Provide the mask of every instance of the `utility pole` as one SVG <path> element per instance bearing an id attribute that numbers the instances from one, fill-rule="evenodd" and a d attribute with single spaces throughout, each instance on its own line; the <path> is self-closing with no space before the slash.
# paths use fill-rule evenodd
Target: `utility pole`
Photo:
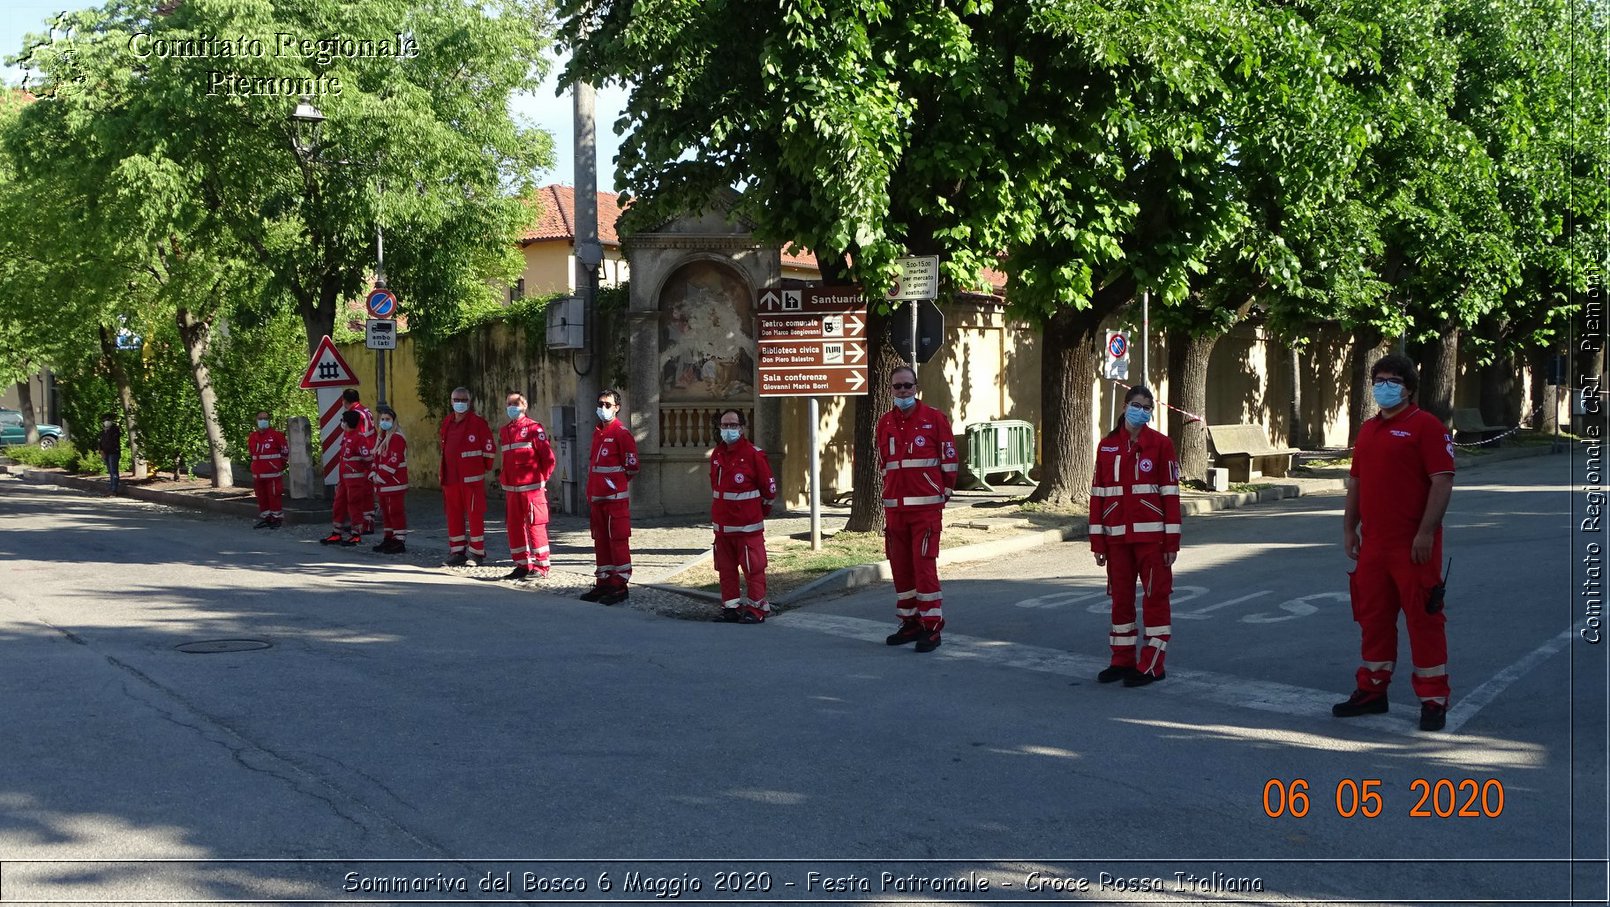
<path id="1" fill-rule="evenodd" d="M 598 235 L 596 191 L 597 179 L 597 154 L 594 108 L 594 88 L 589 82 L 578 82 L 573 85 L 574 167 L 574 284 L 584 310 L 584 349 L 577 358 L 584 364 L 577 368 L 578 376 L 575 404 L 575 437 L 570 446 L 571 458 L 569 475 L 573 477 L 574 501 L 563 502 L 568 512 L 586 513 L 585 467 L 591 432 L 585 431 L 596 424 L 595 407 L 600 388 L 599 321 L 596 293 L 598 269 L 603 255 Z"/>

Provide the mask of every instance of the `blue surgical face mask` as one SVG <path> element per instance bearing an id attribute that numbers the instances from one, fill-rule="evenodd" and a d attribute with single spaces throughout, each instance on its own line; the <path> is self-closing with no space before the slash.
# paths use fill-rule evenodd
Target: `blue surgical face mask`
<path id="1" fill-rule="evenodd" d="M 265 419 L 260 419 L 256 421 L 257 428 L 267 430 L 270 425 L 270 421 Z"/>
<path id="2" fill-rule="evenodd" d="M 462 414 L 468 411 L 469 407 L 469 403 L 466 401 L 452 401 L 451 405 L 454 412 Z"/>
<path id="3" fill-rule="evenodd" d="M 1151 411 L 1145 409 L 1133 404 L 1128 404 L 1125 410 L 1125 418 L 1128 424 L 1132 426 L 1144 426 L 1150 422 L 1152 415 Z"/>
<path id="4" fill-rule="evenodd" d="M 1404 401 L 1405 389 L 1403 385 L 1387 382 L 1375 382 L 1372 386 L 1374 398 L 1380 408 L 1389 409 L 1397 406 Z"/>
<path id="5" fill-rule="evenodd" d="M 506 407 L 506 410 L 508 417 L 511 421 L 518 420 L 523 412 L 520 406 L 511 405 Z"/>
<path id="6" fill-rule="evenodd" d="M 729 444 L 735 443 L 741 436 L 741 428 L 720 428 L 720 436 L 723 442 Z"/>
<path id="7" fill-rule="evenodd" d="M 614 418 L 614 413 L 612 409 L 601 407 L 596 408 L 596 415 L 601 423 L 607 423 Z"/>
<path id="8" fill-rule="evenodd" d="M 903 411 L 908 410 L 916 404 L 916 397 L 897 397 L 894 398 L 894 405 Z"/>
<path id="9" fill-rule="evenodd" d="M 378 421 L 379 428 L 383 431 L 391 431 L 394 425 L 393 420 L 387 419 L 382 419 Z"/>

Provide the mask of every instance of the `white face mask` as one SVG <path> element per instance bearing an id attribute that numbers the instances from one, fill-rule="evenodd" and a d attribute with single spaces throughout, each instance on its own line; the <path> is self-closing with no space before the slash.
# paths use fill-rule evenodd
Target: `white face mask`
<path id="1" fill-rule="evenodd" d="M 451 405 L 454 412 L 462 414 L 468 411 L 469 407 L 469 401 L 451 401 Z"/>
<path id="2" fill-rule="evenodd" d="M 603 407 L 599 407 L 595 410 L 600 423 L 607 423 L 614 419 L 614 410 Z"/>
<path id="3" fill-rule="evenodd" d="M 109 428 L 113 426 L 113 421 L 107 420 L 103 420 L 103 428 Z"/>

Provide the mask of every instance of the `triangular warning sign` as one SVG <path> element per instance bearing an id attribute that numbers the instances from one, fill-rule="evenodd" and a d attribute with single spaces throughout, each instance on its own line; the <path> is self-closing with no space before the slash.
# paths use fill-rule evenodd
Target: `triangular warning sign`
<path id="1" fill-rule="evenodd" d="M 300 387 L 309 389 L 327 387 L 341 387 L 354 386 L 360 383 L 353 370 L 341 356 L 329 336 L 325 335 L 321 340 L 306 369 L 300 383 Z"/>

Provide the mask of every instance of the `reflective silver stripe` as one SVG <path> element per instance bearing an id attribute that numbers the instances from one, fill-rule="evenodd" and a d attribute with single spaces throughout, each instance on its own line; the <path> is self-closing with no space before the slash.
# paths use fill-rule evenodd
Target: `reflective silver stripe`
<path id="1" fill-rule="evenodd" d="M 897 506 L 899 502 L 898 499 L 892 499 L 884 498 L 882 501 L 884 507 L 892 507 Z"/>
<path id="2" fill-rule="evenodd" d="M 358 473 L 354 474 L 348 473 L 343 473 L 341 478 L 348 479 L 357 479 L 368 478 L 367 473 Z"/>
<path id="3" fill-rule="evenodd" d="M 719 526 L 718 530 L 724 533 L 742 533 L 758 531 L 764 529 L 764 523 L 756 523 L 738 526 Z"/>
<path id="4" fill-rule="evenodd" d="M 914 598 L 917 594 L 914 589 L 902 592 L 897 592 L 897 600 L 904 600 Z"/>
<path id="5" fill-rule="evenodd" d="M 1113 526 L 1105 526 L 1104 529 L 1106 535 L 1111 536 L 1121 536 L 1126 535 L 1126 527 L 1121 525 L 1115 525 Z"/>
<path id="6" fill-rule="evenodd" d="M 1171 523 L 1165 525 L 1165 533 L 1170 534 L 1177 535 L 1181 534 L 1181 528 L 1180 524 L 1175 523 Z"/>
<path id="7" fill-rule="evenodd" d="M 601 474 L 608 473 L 620 473 L 625 471 L 624 467 L 618 466 L 594 466 L 590 472 Z"/>
<path id="8" fill-rule="evenodd" d="M 1416 667 L 1413 671 L 1413 675 L 1421 677 L 1429 677 L 1446 676 L 1448 667 L 1444 664 L 1438 666 L 1423 668 Z"/>
<path id="9" fill-rule="evenodd" d="M 1089 528 L 1090 535 L 1095 536 L 1103 535 L 1107 533 L 1107 527 L 1100 524 L 1091 524 Z"/>
<path id="10" fill-rule="evenodd" d="M 939 459 L 937 458 L 926 458 L 906 459 L 898 461 L 900 468 L 917 468 L 930 467 L 939 465 Z"/>
<path id="11" fill-rule="evenodd" d="M 1121 637 L 1117 636 L 1109 636 L 1109 644 L 1113 646 L 1132 646 L 1134 642 L 1134 636 Z"/>
<path id="12" fill-rule="evenodd" d="M 760 492 L 756 490 L 741 492 L 725 492 L 721 493 L 721 499 L 732 501 L 756 499 L 760 497 Z"/>
<path id="13" fill-rule="evenodd" d="M 279 454 L 260 454 L 252 455 L 250 459 L 257 460 L 278 459 L 282 458 L 285 454 Z"/>
<path id="14" fill-rule="evenodd" d="M 1176 485 L 1163 485 L 1158 488 L 1160 495 L 1171 496 L 1178 496 L 1179 492 L 1179 487 Z"/>
<path id="15" fill-rule="evenodd" d="M 591 497 L 590 500 L 596 502 L 600 502 L 613 500 L 624 499 L 629 496 L 629 492 L 620 492 L 615 494 Z"/>
<path id="16" fill-rule="evenodd" d="M 476 450 L 472 451 L 465 451 L 460 454 L 461 458 L 479 457 L 484 455 L 484 451 L 480 450 Z"/>
<path id="17" fill-rule="evenodd" d="M 934 607 L 920 611 L 921 616 L 928 618 L 943 618 L 942 608 Z"/>
<path id="18" fill-rule="evenodd" d="M 1148 493 L 1155 494 L 1159 492 L 1159 486 L 1155 484 L 1135 484 L 1130 487 L 1130 491 L 1137 493 Z"/>
<path id="19" fill-rule="evenodd" d="M 532 442 L 516 442 L 511 444 L 501 445 L 500 450 L 504 452 L 517 449 L 531 449 L 533 446 Z"/>
<path id="20" fill-rule="evenodd" d="M 724 600 L 722 603 L 724 608 L 729 609 L 737 609 L 742 602 L 742 598 L 734 598 L 736 599 Z"/>
<path id="21" fill-rule="evenodd" d="M 1124 634 L 1128 634 L 1132 635 L 1137 629 L 1137 624 L 1133 622 L 1117 625 L 1112 625 L 1110 632 L 1115 635 Z"/>
<path id="22" fill-rule="evenodd" d="M 409 487 L 406 483 L 398 485 L 382 486 L 378 488 L 378 491 L 383 493 L 394 492 L 400 492 L 407 491 Z"/>
<path id="23" fill-rule="evenodd" d="M 899 503 L 905 506 L 918 506 L 932 504 L 942 504 L 946 501 L 944 495 L 927 496 L 906 497 L 899 500 Z M 885 506 L 890 506 L 893 504 L 887 499 L 885 499 Z"/>
<path id="24" fill-rule="evenodd" d="M 1164 532 L 1165 524 L 1161 522 L 1136 522 L 1131 524 L 1134 531 L 1138 533 L 1143 532 Z"/>
<path id="25" fill-rule="evenodd" d="M 1148 635 L 1145 645 L 1156 649 L 1160 652 L 1166 651 L 1169 642 L 1159 637 L 1152 637 Z"/>
<path id="26" fill-rule="evenodd" d="M 1365 661 L 1362 666 L 1367 670 L 1372 671 L 1382 671 L 1391 672 L 1395 667 L 1395 661 L 1379 661 L 1375 662 Z"/>
<path id="27" fill-rule="evenodd" d="M 1438 704 L 1446 708 L 1447 702 L 1447 697 L 1430 697 L 1432 698 L 1422 699 L 1423 702 Z M 1443 475 L 1448 473 L 1439 473 Z"/>
<path id="28" fill-rule="evenodd" d="M 938 601 L 942 599 L 942 593 L 938 592 L 926 593 L 918 592 L 915 597 L 919 601 Z"/>
<path id="29" fill-rule="evenodd" d="M 1171 625 L 1164 625 L 1156 627 L 1147 627 L 1145 630 L 1145 636 L 1150 637 L 1165 635 L 1171 635 Z"/>
<path id="30" fill-rule="evenodd" d="M 528 491 L 541 490 L 545 488 L 545 481 L 532 484 L 527 484 L 515 486 L 504 485 L 500 486 L 506 491 L 511 492 L 523 492 Z"/>
<path id="31" fill-rule="evenodd" d="M 953 463 L 946 463 L 941 466 L 942 471 L 947 472 L 957 472 L 959 469 L 959 464 Z"/>
<path id="32" fill-rule="evenodd" d="M 258 474 L 254 475 L 254 479 L 271 479 L 280 477 L 284 475 L 284 471 Z"/>
<path id="33" fill-rule="evenodd" d="M 544 555 L 549 554 L 551 549 L 549 545 L 544 545 L 535 549 L 535 553 L 540 555 Z"/>
<path id="34" fill-rule="evenodd" d="M 896 608 L 896 616 L 902 618 L 913 618 L 917 616 L 918 612 L 915 608 Z"/>
<path id="35" fill-rule="evenodd" d="M 1093 497 L 1116 497 L 1122 495 L 1122 488 L 1103 486 L 1092 486 L 1089 494 Z"/>
<path id="36" fill-rule="evenodd" d="M 529 552 L 529 547 L 522 547 L 518 548 L 511 548 L 511 555 L 521 554 Z"/>
<path id="37" fill-rule="evenodd" d="M 465 483 L 474 483 L 483 482 L 485 477 L 484 472 L 482 475 L 470 477 L 465 477 L 462 481 Z"/>

